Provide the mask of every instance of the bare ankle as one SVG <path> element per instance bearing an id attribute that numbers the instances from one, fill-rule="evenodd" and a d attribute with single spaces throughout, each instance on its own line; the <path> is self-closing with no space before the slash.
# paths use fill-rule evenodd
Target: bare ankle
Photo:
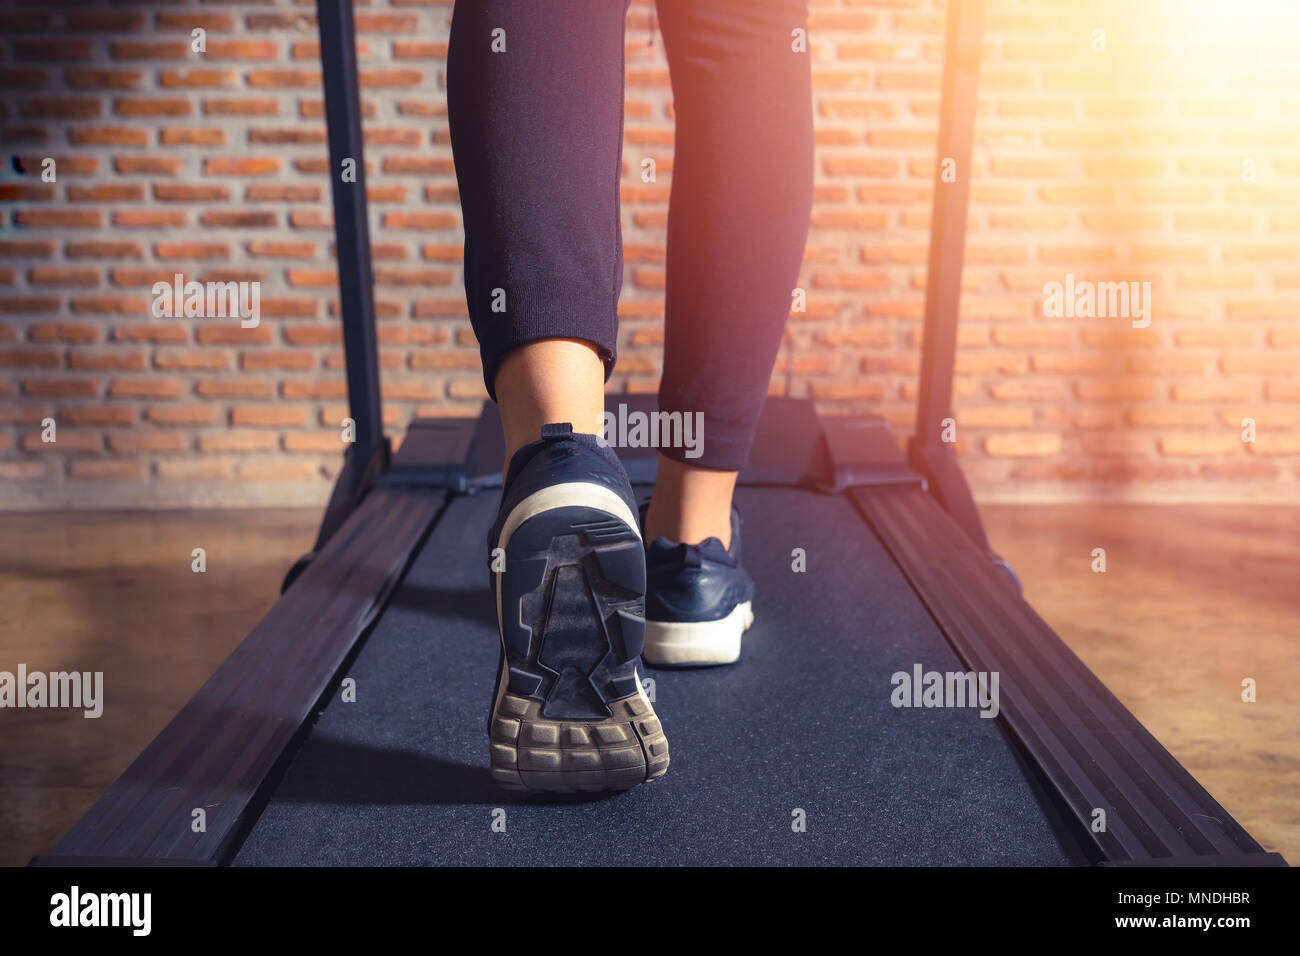
<path id="1" fill-rule="evenodd" d="M 709 537 L 716 537 L 729 548 L 731 533 L 730 513 L 737 472 L 726 472 L 689 465 L 661 456 L 659 460 L 656 486 L 646 518 L 646 540 L 651 541 L 660 536 L 676 541 L 697 544 Z"/>
<path id="2" fill-rule="evenodd" d="M 517 450 L 539 438 L 542 425 L 568 421 L 578 433 L 595 434 L 599 432 L 604 408 L 604 365 L 595 348 L 587 342 L 568 339 L 547 339 L 528 343 L 510 352 L 501 362 L 493 379 L 502 419 L 505 442 L 504 474 Z"/>

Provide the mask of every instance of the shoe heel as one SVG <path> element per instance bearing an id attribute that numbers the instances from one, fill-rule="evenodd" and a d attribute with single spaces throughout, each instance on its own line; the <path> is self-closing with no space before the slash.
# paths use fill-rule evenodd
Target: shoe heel
<path id="1" fill-rule="evenodd" d="M 534 514 L 514 529 L 506 545 L 505 569 L 498 577 L 498 598 L 505 662 L 490 724 L 492 777 L 504 787 L 543 791 L 622 790 L 661 776 L 668 767 L 668 747 L 659 721 L 641 687 L 638 663 L 644 643 L 644 554 L 639 535 L 623 521 L 599 508 L 568 506 Z"/>
<path id="2" fill-rule="evenodd" d="M 668 745 L 659 721 L 648 701 L 641 695 L 612 703 L 610 718 L 592 721 L 550 720 L 542 716 L 540 702 L 508 693 L 499 700 L 493 719 L 490 742 L 492 779 L 506 789 L 552 792 L 589 791 L 621 791 L 663 776 L 669 765 Z"/>

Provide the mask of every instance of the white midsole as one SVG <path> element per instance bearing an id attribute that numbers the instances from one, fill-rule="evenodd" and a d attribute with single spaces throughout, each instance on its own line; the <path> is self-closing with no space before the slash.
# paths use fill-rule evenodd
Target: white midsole
<path id="1" fill-rule="evenodd" d="M 623 498 L 607 486 L 592 482 L 568 482 L 541 488 L 518 503 L 507 518 L 497 544 L 498 548 L 505 548 L 514 532 L 527 520 L 547 511 L 565 507 L 590 507 L 605 511 L 624 522 L 640 540 L 641 535 L 636 517 Z"/>
<path id="2" fill-rule="evenodd" d="M 752 625 L 754 618 L 751 601 L 738 604 L 726 617 L 714 621 L 696 622 L 663 622 L 646 619 L 644 658 L 656 665 L 732 663 L 740 657 L 742 634 Z"/>
<path id="3" fill-rule="evenodd" d="M 605 511 L 622 521 L 640 540 L 641 536 L 637 519 L 622 497 L 606 486 L 591 482 L 567 482 L 543 488 L 521 500 L 506 518 L 496 546 L 503 555 L 514 532 L 526 521 L 547 511 L 567 507 L 590 507 Z M 502 625 L 502 571 L 495 575 L 496 606 L 498 619 L 498 632 L 501 638 L 504 652 L 504 637 Z M 498 707 L 509 680 L 508 659 L 507 666 L 503 666 L 498 687 L 496 701 Z M 650 705 L 642 689 L 638 670 L 638 694 Z"/>

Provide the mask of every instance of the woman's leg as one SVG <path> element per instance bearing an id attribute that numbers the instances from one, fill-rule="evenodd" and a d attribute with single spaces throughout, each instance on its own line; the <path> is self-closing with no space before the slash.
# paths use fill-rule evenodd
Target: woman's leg
<path id="1" fill-rule="evenodd" d="M 619 199 L 623 102 L 625 0 L 456 0 L 448 56 L 448 113 L 465 225 L 465 284 L 470 316 L 481 347 L 486 387 L 502 409 L 508 465 L 496 519 L 488 533 L 494 602 L 502 648 L 488 730 L 491 778 L 510 789 L 556 792 L 627 789 L 663 775 L 669 766 L 668 743 L 641 681 L 646 564 L 633 489 L 616 454 L 598 440 L 604 385 L 614 361 L 621 266 Z"/>
<path id="2" fill-rule="evenodd" d="M 663 411 L 704 413 L 703 456 L 687 461 L 683 449 L 663 448 L 654 498 L 647 519 L 647 541 L 659 535 L 692 543 L 714 535 L 729 544 L 731 496 L 737 473 L 748 455 L 786 323 L 808 233 L 813 186 L 813 128 L 809 53 L 795 51 L 795 31 L 807 28 L 807 0 L 658 0 L 659 19 L 671 71 L 676 119 L 675 155 L 668 227 L 665 360 L 658 402 Z"/>
<path id="3" fill-rule="evenodd" d="M 522 444 L 538 440 L 541 424 L 568 421 L 577 432 L 599 433 L 604 385 L 614 364 L 622 261 L 619 197 L 622 132 L 626 0 L 456 0 L 450 36 L 447 69 L 448 117 L 465 227 L 465 287 L 471 322 L 479 342 L 487 390 L 500 406 L 506 436 L 506 462 Z"/>

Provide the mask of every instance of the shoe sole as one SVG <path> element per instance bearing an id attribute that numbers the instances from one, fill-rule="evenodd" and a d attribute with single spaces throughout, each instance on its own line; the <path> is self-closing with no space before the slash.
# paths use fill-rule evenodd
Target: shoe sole
<path id="1" fill-rule="evenodd" d="M 638 664 L 644 640 L 645 552 L 625 503 L 610 488 L 588 483 L 567 483 L 543 489 L 519 504 L 508 517 L 497 545 L 504 551 L 505 570 L 495 575 L 498 616 L 504 658 L 489 725 L 492 779 L 507 789 L 548 792 L 621 791 L 664 775 L 669 762 L 667 741 L 652 705 L 642 689 Z"/>
<path id="2" fill-rule="evenodd" d="M 751 601 L 739 603 L 726 617 L 715 621 L 695 622 L 670 622 L 646 621 L 644 656 L 647 663 L 663 667 L 715 666 L 733 663 L 739 659 L 743 634 L 752 625 L 754 618 Z"/>

